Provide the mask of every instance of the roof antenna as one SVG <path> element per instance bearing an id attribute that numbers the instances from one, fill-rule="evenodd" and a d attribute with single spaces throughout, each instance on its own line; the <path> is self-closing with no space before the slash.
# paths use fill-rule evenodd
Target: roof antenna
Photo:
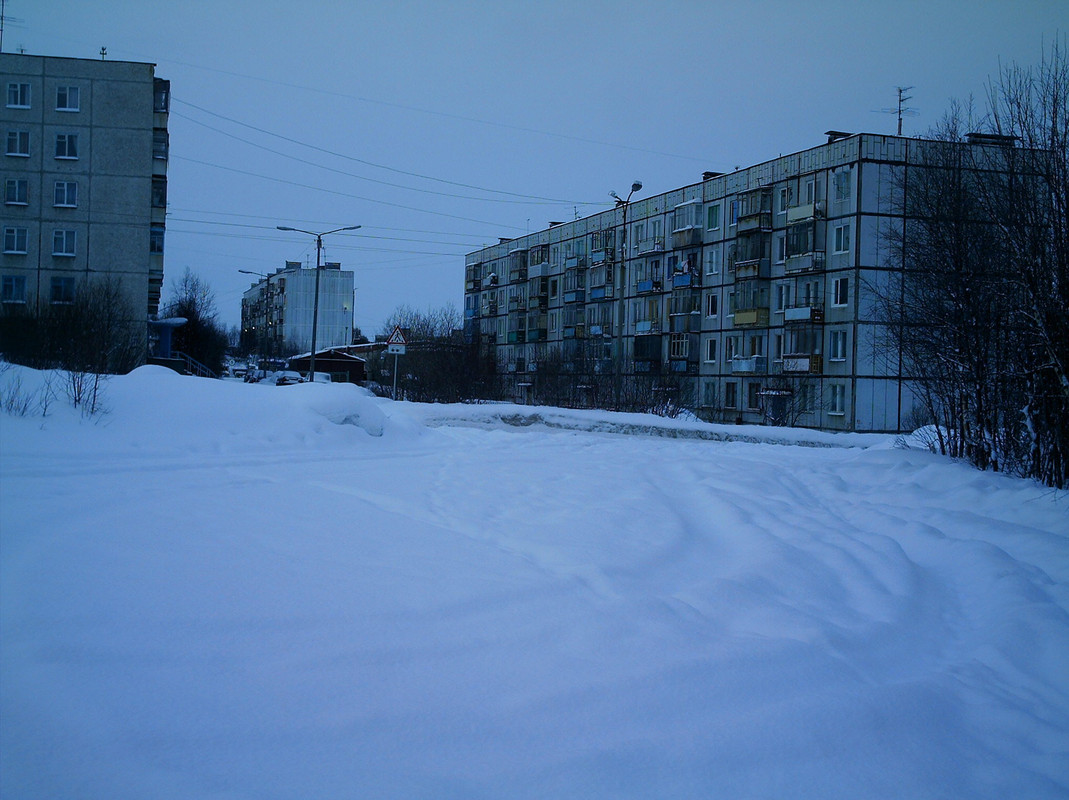
<path id="1" fill-rule="evenodd" d="M 107 50 L 106 46 L 102 46 L 100 49 L 100 54 L 101 60 L 105 60 L 107 54 Z"/>
<path id="2" fill-rule="evenodd" d="M 919 113 L 916 109 L 904 106 L 904 103 L 912 99 L 912 97 L 904 94 L 916 87 L 910 86 L 905 87 L 897 86 L 898 101 L 897 108 L 881 108 L 879 113 L 884 113 L 897 114 L 897 135 L 902 136 L 902 120 L 903 116 L 915 116 Z"/>

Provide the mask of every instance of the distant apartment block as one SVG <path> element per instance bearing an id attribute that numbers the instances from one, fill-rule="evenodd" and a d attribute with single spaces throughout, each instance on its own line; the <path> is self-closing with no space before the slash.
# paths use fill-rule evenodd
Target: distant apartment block
<path id="1" fill-rule="evenodd" d="M 572 375 L 573 403 L 584 405 L 603 403 L 607 382 L 644 381 L 655 391 L 677 394 L 708 420 L 767 424 L 771 419 L 819 429 L 888 432 L 906 428 L 914 401 L 896 354 L 888 351 L 872 290 L 900 267 L 886 234 L 902 225 L 902 203 L 895 191 L 909 184 L 909 169 L 920 169 L 910 152 L 920 139 L 829 131 L 828 143 L 727 174 L 706 173 L 701 182 L 656 196 L 633 198 L 630 204 L 478 250 L 466 256 L 464 327 L 469 341 L 479 341 L 507 378 L 518 402 L 532 402 L 551 368 L 555 380 Z"/>
<path id="2" fill-rule="evenodd" d="M 243 342 L 249 347 L 273 356 L 310 350 L 311 346 L 316 274 L 315 268 L 303 268 L 300 262 L 286 262 L 285 266 L 255 282 L 243 295 L 241 321 Z M 352 344 L 353 330 L 354 272 L 342 269 L 340 263 L 327 262 L 320 271 L 318 323 L 316 334 L 317 349 Z"/>
<path id="3" fill-rule="evenodd" d="M 118 279 L 138 319 L 157 314 L 163 278 L 167 189 L 169 82 L 154 76 L 154 64 L 0 53 L 0 131 L 4 144 L 0 182 L 3 187 L 2 251 L 0 255 L 0 303 L 9 310 L 20 306 L 39 309 L 73 301 L 79 284 L 104 275 Z"/>

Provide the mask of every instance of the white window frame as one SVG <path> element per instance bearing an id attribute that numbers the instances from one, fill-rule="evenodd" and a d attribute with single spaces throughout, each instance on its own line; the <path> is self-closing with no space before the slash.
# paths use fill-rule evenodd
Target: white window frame
<path id="1" fill-rule="evenodd" d="M 842 362 L 846 361 L 847 331 L 843 329 L 841 330 L 833 330 L 830 332 L 829 353 L 829 361 Z"/>
<path id="2" fill-rule="evenodd" d="M 16 226 L 9 226 L 4 228 L 3 253 L 10 254 L 25 255 L 28 251 L 28 228 Z"/>
<path id="3" fill-rule="evenodd" d="M 74 279 L 69 276 L 52 276 L 50 283 L 50 303 L 55 304 L 70 304 L 74 302 L 77 288 Z M 56 288 L 62 280 L 64 288 L 70 286 L 70 292 L 64 294 L 67 295 L 60 299 L 56 299 Z"/>
<path id="4" fill-rule="evenodd" d="M 707 230 L 720 230 L 721 224 L 720 203 L 715 203 L 708 206 L 706 212 L 706 226 Z"/>
<path id="5" fill-rule="evenodd" d="M 849 223 L 846 223 L 835 226 L 834 231 L 834 253 L 847 253 L 850 249 L 850 229 L 851 227 Z"/>
<path id="6" fill-rule="evenodd" d="M 29 131 L 19 130 L 9 130 L 7 134 L 6 155 L 11 156 L 28 158 L 30 155 L 30 138 Z M 23 144 L 26 146 L 22 149 Z"/>
<path id="7" fill-rule="evenodd" d="M 24 206 L 28 205 L 28 180 L 24 179 L 19 179 L 11 178 L 6 180 L 5 187 L 5 205 L 13 205 Z"/>
<path id="8" fill-rule="evenodd" d="M 830 394 L 829 411 L 829 416 L 845 416 L 846 411 L 845 396 L 845 384 L 839 383 L 832 383 L 829 387 Z"/>
<path id="9" fill-rule="evenodd" d="M 718 317 L 719 307 L 719 295 L 715 292 L 709 293 L 711 294 L 706 295 L 705 302 L 704 314 L 706 318 L 714 318 Z"/>
<path id="10" fill-rule="evenodd" d="M 28 109 L 31 108 L 31 85 L 28 83 L 24 83 L 12 81 L 7 84 L 7 97 L 6 108 Z"/>
<path id="11" fill-rule="evenodd" d="M 56 111 L 63 112 L 76 112 L 80 111 L 80 88 L 76 86 L 57 86 Z"/>
<path id="12" fill-rule="evenodd" d="M 26 300 L 26 277 L 23 275 L 4 275 L 0 280 L 0 302 L 7 303 L 18 303 L 25 304 Z"/>
<path id="13" fill-rule="evenodd" d="M 74 257 L 77 253 L 77 231 L 73 229 L 55 229 L 53 232 L 53 240 L 52 255 L 58 257 Z"/>
<path id="14" fill-rule="evenodd" d="M 722 256 L 719 245 L 709 248 L 706 252 L 706 269 L 705 271 L 707 275 L 715 275 L 720 273 Z"/>
<path id="15" fill-rule="evenodd" d="M 56 133 L 55 158 L 59 160 L 76 160 L 79 158 L 78 133 Z"/>
<path id="16" fill-rule="evenodd" d="M 54 181 L 54 201 L 53 206 L 59 208 L 77 208 L 78 204 L 78 185 L 77 181 Z"/>
<path id="17" fill-rule="evenodd" d="M 717 337 L 710 337 L 706 342 L 704 357 L 704 363 L 716 363 L 717 359 L 718 341 Z"/>
<path id="18" fill-rule="evenodd" d="M 849 305 L 849 277 L 836 278 L 833 282 L 833 288 L 832 305 L 838 307 L 843 307 Z"/>

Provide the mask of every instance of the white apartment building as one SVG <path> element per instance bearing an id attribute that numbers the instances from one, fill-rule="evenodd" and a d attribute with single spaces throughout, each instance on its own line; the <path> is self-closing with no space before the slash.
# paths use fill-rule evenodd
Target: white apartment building
<path id="1" fill-rule="evenodd" d="M 303 268 L 300 262 L 286 262 L 285 266 L 253 283 L 242 297 L 242 337 L 247 346 L 273 356 L 287 353 L 306 352 L 311 349 L 316 275 L 316 268 Z M 354 275 L 352 271 L 341 269 L 340 263 L 328 262 L 320 269 L 319 284 L 318 323 L 316 333 L 316 350 L 351 344 L 353 332 Z"/>
<path id="2" fill-rule="evenodd" d="M 147 317 L 157 313 L 162 285 L 167 186 L 169 82 L 155 77 L 153 64 L 0 53 L 0 135 L 4 144 L 0 180 L 3 191 L 0 260 L 0 303 L 5 311 L 72 302 L 79 284 L 99 276 L 118 278 L 135 312 Z"/>
<path id="3" fill-rule="evenodd" d="M 535 401 L 547 367 L 573 377 L 576 404 L 603 404 L 605 380 L 645 380 L 656 390 L 676 393 L 705 418 L 716 421 L 789 424 L 831 430 L 893 432 L 907 427 L 913 403 L 908 379 L 885 338 L 873 292 L 900 264 L 887 234 L 903 226 L 901 188 L 917 165 L 910 150 L 920 139 L 829 131 L 826 144 L 727 174 L 706 173 L 701 182 L 656 196 L 635 198 L 607 211 L 474 251 L 466 257 L 465 328 L 469 341 L 480 341 L 510 382 L 517 402 Z"/>

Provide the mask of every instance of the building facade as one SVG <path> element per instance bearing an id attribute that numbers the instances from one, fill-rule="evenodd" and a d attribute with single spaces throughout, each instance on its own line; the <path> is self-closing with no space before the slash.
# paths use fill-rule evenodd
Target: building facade
<path id="1" fill-rule="evenodd" d="M 614 209 L 476 251 L 466 256 L 465 328 L 469 341 L 480 341 L 510 383 L 517 402 L 537 402 L 540 385 L 569 377 L 574 404 L 606 405 L 621 383 L 644 383 L 655 392 L 671 393 L 709 421 L 787 424 L 831 430 L 890 432 L 908 427 L 914 397 L 881 325 L 874 287 L 884 285 L 901 261 L 887 234 L 902 227 L 900 187 L 908 184 L 912 140 L 904 137 L 828 132 L 828 143 L 728 174 L 705 173 L 702 182 L 656 196 L 618 203 Z"/>
<path id="2" fill-rule="evenodd" d="M 285 266 L 253 283 L 242 297 L 242 338 L 247 347 L 258 350 L 264 355 L 275 356 L 289 353 L 311 351 L 316 272 L 315 268 L 303 268 L 300 262 L 286 262 Z M 316 350 L 352 344 L 353 328 L 354 272 L 341 269 L 340 263 L 326 262 L 320 271 L 318 322 L 316 333 Z"/>
<path id="3" fill-rule="evenodd" d="M 5 144 L 0 182 L 4 191 L 0 277 L 0 301 L 7 308 L 23 307 L 41 309 L 49 304 L 72 303 L 81 284 L 106 275 L 118 281 L 136 318 L 145 319 L 157 313 L 162 285 L 167 187 L 169 82 L 156 77 L 153 64 L 2 53 L 0 57 L 0 89 L 5 93 L 0 109 L 0 132 Z"/>

